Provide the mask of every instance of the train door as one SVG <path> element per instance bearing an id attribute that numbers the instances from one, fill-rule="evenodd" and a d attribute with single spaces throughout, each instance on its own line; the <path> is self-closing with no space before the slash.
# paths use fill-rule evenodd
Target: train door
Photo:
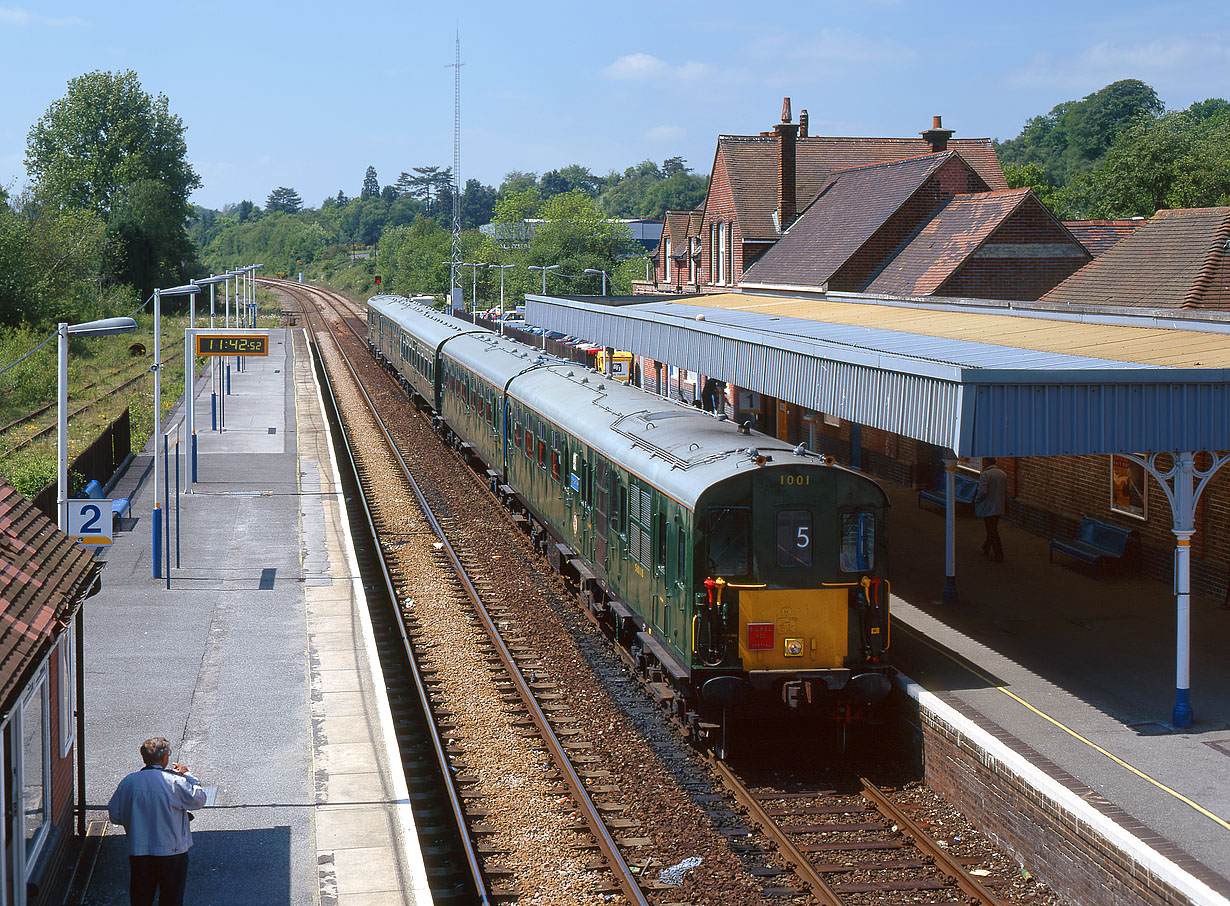
<path id="1" fill-rule="evenodd" d="M 611 470 L 606 460 L 601 457 L 595 457 L 594 494 L 594 537 L 593 562 L 605 572 L 609 570 L 611 566 L 608 555 L 608 538 L 611 503 Z"/>

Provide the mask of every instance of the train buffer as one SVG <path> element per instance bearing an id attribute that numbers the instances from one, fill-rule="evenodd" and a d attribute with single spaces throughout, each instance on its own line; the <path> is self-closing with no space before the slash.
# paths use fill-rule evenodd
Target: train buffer
<path id="1" fill-rule="evenodd" d="M 1106 522 L 1086 514 L 1081 520 L 1076 538 L 1070 540 L 1051 539 L 1049 557 L 1051 562 L 1056 551 L 1093 566 L 1096 579 L 1099 562 L 1103 560 L 1122 561 L 1138 535 L 1133 530 Z M 1138 562 L 1138 558 L 1132 557 L 1128 562 Z"/>

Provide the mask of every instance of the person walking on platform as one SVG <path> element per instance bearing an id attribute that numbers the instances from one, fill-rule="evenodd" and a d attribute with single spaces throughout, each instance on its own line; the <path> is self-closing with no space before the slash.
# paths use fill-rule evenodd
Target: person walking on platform
<path id="1" fill-rule="evenodd" d="M 983 555 L 996 562 L 1003 562 L 1004 554 L 998 528 L 999 519 L 1007 511 L 1009 498 L 1007 474 L 998 467 L 995 457 L 986 457 L 983 461 L 983 469 L 979 478 L 974 503 L 975 515 L 984 518 L 985 538 L 982 547 Z"/>
<path id="2" fill-rule="evenodd" d="M 192 817 L 188 810 L 202 807 L 206 801 L 205 789 L 185 766 L 176 763 L 169 766 L 170 743 L 164 737 L 146 739 L 139 749 L 145 766 L 123 778 L 108 805 L 110 820 L 126 829 L 130 850 L 130 898 L 132 906 L 152 906 L 157 891 L 159 906 L 182 906 L 188 865 L 188 851 L 192 844 L 189 823 Z"/>

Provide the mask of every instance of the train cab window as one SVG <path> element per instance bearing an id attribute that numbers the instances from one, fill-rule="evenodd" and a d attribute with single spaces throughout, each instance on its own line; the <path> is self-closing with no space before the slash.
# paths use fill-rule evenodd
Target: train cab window
<path id="1" fill-rule="evenodd" d="M 777 567 L 786 569 L 811 567 L 813 563 L 813 550 L 812 513 L 807 510 L 780 510 L 777 515 Z"/>
<path id="2" fill-rule="evenodd" d="M 847 512 L 840 514 L 840 567 L 842 571 L 851 573 L 866 572 L 874 569 L 875 531 L 875 514 L 867 512 Z"/>
<path id="3" fill-rule="evenodd" d="M 750 511 L 746 508 L 733 507 L 725 508 L 719 507 L 709 509 L 707 524 L 707 570 L 716 575 L 745 576 L 750 572 L 751 537 L 751 524 Z"/>

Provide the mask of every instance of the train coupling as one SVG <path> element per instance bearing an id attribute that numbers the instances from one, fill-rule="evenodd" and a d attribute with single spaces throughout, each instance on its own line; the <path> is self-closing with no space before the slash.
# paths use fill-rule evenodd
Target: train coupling
<path id="1" fill-rule="evenodd" d="M 784 703 L 791 709 L 795 709 L 812 704 L 812 685 L 810 681 L 804 680 L 794 680 L 783 683 L 781 692 Z"/>

